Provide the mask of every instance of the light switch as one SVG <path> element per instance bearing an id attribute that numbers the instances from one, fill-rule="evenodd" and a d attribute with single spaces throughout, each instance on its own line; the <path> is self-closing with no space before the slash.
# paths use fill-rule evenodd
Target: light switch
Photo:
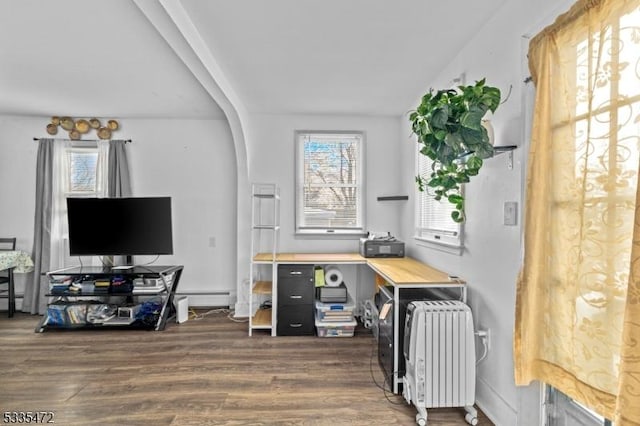
<path id="1" fill-rule="evenodd" d="M 517 202 L 512 201 L 510 202 L 504 202 L 504 225 L 513 226 L 517 225 Z"/>

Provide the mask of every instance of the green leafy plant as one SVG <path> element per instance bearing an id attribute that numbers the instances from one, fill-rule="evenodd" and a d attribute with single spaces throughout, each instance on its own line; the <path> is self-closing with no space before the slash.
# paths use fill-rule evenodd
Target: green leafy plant
<path id="1" fill-rule="evenodd" d="M 446 199 L 456 207 L 451 216 L 456 223 L 465 221 L 464 198 L 461 192 L 461 185 L 470 181 L 470 177 L 477 175 L 485 159 L 494 156 L 493 147 L 482 121 L 487 111 L 495 112 L 500 103 L 501 94 L 499 89 L 485 85 L 485 78 L 472 85 L 460 86 L 456 89 L 446 89 L 435 92 L 430 91 L 423 96 L 420 104 L 409 116 L 413 132 L 417 135 L 418 143 L 421 144 L 420 153 L 433 160 L 431 174 L 427 176 L 416 176 L 416 182 L 420 191 L 430 188 L 436 200 Z"/>

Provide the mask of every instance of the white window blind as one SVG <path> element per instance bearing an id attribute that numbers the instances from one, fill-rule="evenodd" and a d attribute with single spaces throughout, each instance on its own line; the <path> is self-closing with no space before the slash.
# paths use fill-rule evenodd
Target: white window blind
<path id="1" fill-rule="evenodd" d="M 451 214 L 454 210 L 454 205 L 450 203 L 445 199 L 438 201 L 434 199 L 433 191 L 430 187 L 426 187 L 424 191 L 418 191 L 416 185 L 416 229 L 415 238 L 420 240 L 433 242 L 450 246 L 458 247 L 462 247 L 463 243 L 462 234 L 463 229 L 461 224 L 453 221 Z M 433 161 L 429 158 L 421 154 L 417 151 L 416 171 L 418 175 L 428 179 L 432 172 L 432 165 Z"/>
<path id="2" fill-rule="evenodd" d="M 359 132 L 296 132 L 296 233 L 356 233 L 361 234 L 364 228 L 363 219 L 363 134 Z"/>
<path id="3" fill-rule="evenodd" d="M 68 193 L 77 193 L 95 195 L 97 178 L 96 172 L 98 156 L 98 150 L 97 149 L 84 149 L 76 150 L 70 149 L 67 151 L 69 167 L 68 172 Z"/>

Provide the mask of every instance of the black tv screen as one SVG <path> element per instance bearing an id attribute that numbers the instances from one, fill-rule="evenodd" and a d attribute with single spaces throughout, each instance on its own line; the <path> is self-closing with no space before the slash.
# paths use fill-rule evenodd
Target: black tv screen
<path id="1" fill-rule="evenodd" d="M 173 254 L 172 233 L 171 197 L 140 197 L 136 198 L 67 198 L 70 256 L 150 255 L 164 255 Z"/>

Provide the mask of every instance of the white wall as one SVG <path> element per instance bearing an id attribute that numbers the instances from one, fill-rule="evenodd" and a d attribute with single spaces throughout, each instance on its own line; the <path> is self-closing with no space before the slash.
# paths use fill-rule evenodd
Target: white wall
<path id="1" fill-rule="evenodd" d="M 0 115 L 0 235 L 4 237 L 17 237 L 16 248 L 29 253 L 32 251 L 34 224 L 37 143 L 32 140 L 34 136 L 46 135 L 45 128 L 47 119 L 39 119 L 4 116 Z M 24 286 L 31 274 L 14 274 L 16 292 L 23 293 Z M 7 310 L 7 299 L 0 299 L 0 309 Z M 23 299 L 16 299 L 17 310 L 21 309 Z"/>
<path id="2" fill-rule="evenodd" d="M 408 243 L 407 250 L 409 254 L 449 273 L 458 275 L 467 280 L 469 289 L 469 302 L 472 308 L 477 329 L 489 329 L 491 349 L 486 359 L 479 365 L 477 385 L 477 400 L 480 407 L 497 425 L 538 424 L 539 402 L 538 384 L 534 384 L 529 388 L 516 388 L 513 376 L 513 340 L 516 281 L 521 262 L 521 218 L 516 226 L 504 226 L 503 221 L 503 205 L 505 201 L 518 201 L 519 212 L 522 212 L 523 156 L 528 144 L 524 135 L 523 96 L 525 85 L 523 81 L 529 74 L 525 66 L 527 42 L 523 37 L 542 24 L 550 24 L 557 14 L 559 4 L 551 0 L 532 2 L 521 0 L 506 3 L 482 29 L 441 72 L 435 80 L 425 82 L 425 93 L 430 86 L 436 89 L 449 87 L 453 79 L 464 73 L 467 85 L 485 77 L 488 84 L 500 88 L 505 99 L 511 87 L 511 93 L 505 103 L 499 107 L 493 119 L 497 145 L 520 145 L 514 153 L 513 169 L 507 168 L 507 153 L 486 161 L 480 173 L 466 188 L 465 250 L 461 257 L 418 245 L 413 238 L 413 200 L 403 208 L 401 237 Z M 405 192 L 415 187 L 413 168 L 402 168 Z M 404 145 L 402 155 L 404 164 L 413 164 L 415 146 Z M 408 137 L 410 130 L 408 121 L 402 125 L 402 138 Z M 416 96 L 415 104 L 407 107 L 415 108 L 420 100 L 421 93 Z"/>
<path id="3" fill-rule="evenodd" d="M 34 136 L 46 135 L 45 131 L 46 119 L 40 119 L 0 116 L 0 206 L 0 235 L 17 237 L 17 248 L 31 253 L 33 238 L 33 230 L 35 202 L 35 186 L 36 176 L 35 171 L 37 151 L 37 143 L 32 140 Z"/>
<path id="4" fill-rule="evenodd" d="M 388 231 L 395 235 L 401 230 L 398 214 L 398 206 L 407 201 L 377 201 L 377 196 L 397 195 L 400 190 L 399 136 L 400 132 L 399 119 L 391 117 L 335 116 L 303 115 L 252 115 L 250 121 L 249 163 L 251 182 L 278 183 L 281 193 L 281 224 L 280 247 L 281 251 L 305 251 L 312 252 L 335 251 L 358 251 L 358 240 L 317 237 L 295 237 L 295 155 L 294 134 L 295 130 L 352 130 L 365 132 L 365 195 L 366 229 L 372 231 Z"/>
<path id="5" fill-rule="evenodd" d="M 121 119 L 121 129 L 113 136 L 134 140 L 128 146 L 134 196 L 172 196 L 173 211 L 174 255 L 160 257 L 156 264 L 183 264 L 185 267 L 178 292 L 235 292 L 236 288 L 236 166 L 233 142 L 226 120 Z M 32 140 L 34 136 L 46 137 L 45 127 L 49 118 L 2 116 L 0 122 L 0 196 L 3 206 L 10 202 L 12 208 L 3 208 L 0 219 L 0 235 L 16 235 L 20 249 L 31 252 L 33 236 L 35 170 L 37 143 Z M 226 297 L 213 299 L 202 296 L 189 297 L 191 305 L 209 305 L 221 301 L 228 302 Z M 154 260 L 140 255 L 134 259 L 138 263 Z"/>
<path id="6" fill-rule="evenodd" d="M 129 147 L 134 194 L 140 196 L 168 195 L 172 197 L 173 210 L 174 256 L 161 256 L 160 262 L 168 264 L 181 264 L 185 266 L 178 292 L 236 292 L 236 286 L 236 170 L 235 153 L 230 131 L 226 120 L 128 120 L 123 120 L 122 132 L 135 141 Z M 189 301 L 191 305 L 211 305 L 213 299 L 194 295 Z"/>

